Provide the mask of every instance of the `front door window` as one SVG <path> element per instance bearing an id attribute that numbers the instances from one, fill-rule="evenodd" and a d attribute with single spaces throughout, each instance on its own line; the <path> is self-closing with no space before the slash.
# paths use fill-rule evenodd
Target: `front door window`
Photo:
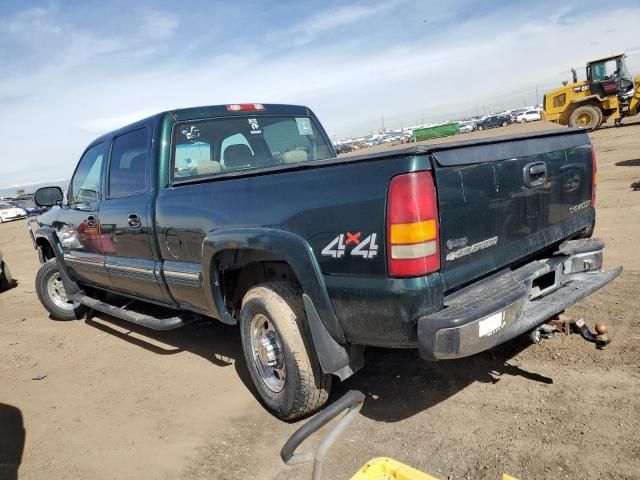
<path id="1" fill-rule="evenodd" d="M 100 199 L 100 191 L 102 164 L 104 156 L 105 145 L 102 143 L 94 146 L 87 150 L 81 159 L 72 179 L 68 193 L 68 202 L 70 207 L 79 210 L 94 210 L 96 202 Z"/>

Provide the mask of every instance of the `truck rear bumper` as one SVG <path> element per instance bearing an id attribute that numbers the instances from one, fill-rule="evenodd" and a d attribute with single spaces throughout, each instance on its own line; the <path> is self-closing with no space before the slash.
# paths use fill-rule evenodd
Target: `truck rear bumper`
<path id="1" fill-rule="evenodd" d="M 429 360 L 451 359 L 469 356 L 506 342 L 537 327 L 548 319 L 612 281 L 622 272 L 622 266 L 608 272 L 602 271 L 603 242 L 597 239 L 588 239 L 564 242 L 554 256 L 544 261 L 534 261 L 515 270 L 501 273 L 465 288 L 445 298 L 445 308 L 439 312 L 421 317 L 418 321 L 418 346 L 422 357 Z"/>

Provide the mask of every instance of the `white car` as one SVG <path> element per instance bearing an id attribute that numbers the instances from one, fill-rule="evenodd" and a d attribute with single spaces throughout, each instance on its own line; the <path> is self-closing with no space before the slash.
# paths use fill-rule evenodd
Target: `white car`
<path id="1" fill-rule="evenodd" d="M 541 115 L 539 111 L 534 110 L 530 110 L 521 114 L 516 117 L 517 122 L 522 123 L 524 123 L 532 121 L 537 121 L 541 120 Z"/>
<path id="2" fill-rule="evenodd" d="M 19 219 L 27 217 L 27 213 L 24 209 L 12 206 L 6 203 L 0 203 L 0 223 L 7 221 Z"/>
<path id="3" fill-rule="evenodd" d="M 459 128 L 459 133 L 469 133 L 473 131 L 474 129 L 473 124 L 468 124 L 464 125 L 461 125 Z"/>

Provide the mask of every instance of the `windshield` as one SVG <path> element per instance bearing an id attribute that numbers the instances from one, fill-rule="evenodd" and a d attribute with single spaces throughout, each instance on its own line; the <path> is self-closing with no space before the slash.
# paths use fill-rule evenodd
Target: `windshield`
<path id="1" fill-rule="evenodd" d="M 173 177 L 181 179 L 240 170 L 247 170 L 331 158 L 332 152 L 320 129 L 312 117 L 265 116 L 230 117 L 201 121 L 181 122 L 174 127 L 173 140 Z"/>

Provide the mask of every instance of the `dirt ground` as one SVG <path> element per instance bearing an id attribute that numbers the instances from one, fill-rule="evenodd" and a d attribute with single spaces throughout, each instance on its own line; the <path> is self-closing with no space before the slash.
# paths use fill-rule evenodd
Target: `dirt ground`
<path id="1" fill-rule="evenodd" d="M 575 336 L 559 336 L 532 347 L 518 341 L 498 350 L 450 363 L 424 363 L 415 351 L 368 349 L 366 368 L 334 390 L 333 400 L 349 389 L 359 389 L 368 396 L 362 413 L 328 455 L 324 478 L 347 479 L 371 457 L 389 456 L 442 478 L 499 478 L 503 471 L 522 479 L 557 478 L 640 479 L 640 318 L 638 314 L 640 286 L 640 191 L 632 185 L 640 180 L 640 123 L 597 131 L 591 136 L 598 153 L 599 182 L 597 234 L 607 242 L 606 259 L 609 266 L 623 264 L 626 272 L 611 285 L 567 311 L 571 317 L 608 323 L 614 342 L 602 352 Z M 236 479 L 310 479 L 310 465 L 283 466 L 278 454 L 283 442 L 302 422 L 285 423 L 274 418 L 254 398 L 242 356 L 237 329 L 217 323 L 194 325 L 172 332 L 150 332 L 101 315 L 91 320 L 60 322 L 50 320 L 35 296 L 34 279 L 38 263 L 23 221 L 0 225 L 0 246 L 19 286 L 0 295 L 0 448 L 7 439 L 12 441 L 21 479 Z M 466 135 L 497 135 L 550 127 L 539 122 Z M 20 423 L 24 426 L 24 449 L 20 452 Z"/>

